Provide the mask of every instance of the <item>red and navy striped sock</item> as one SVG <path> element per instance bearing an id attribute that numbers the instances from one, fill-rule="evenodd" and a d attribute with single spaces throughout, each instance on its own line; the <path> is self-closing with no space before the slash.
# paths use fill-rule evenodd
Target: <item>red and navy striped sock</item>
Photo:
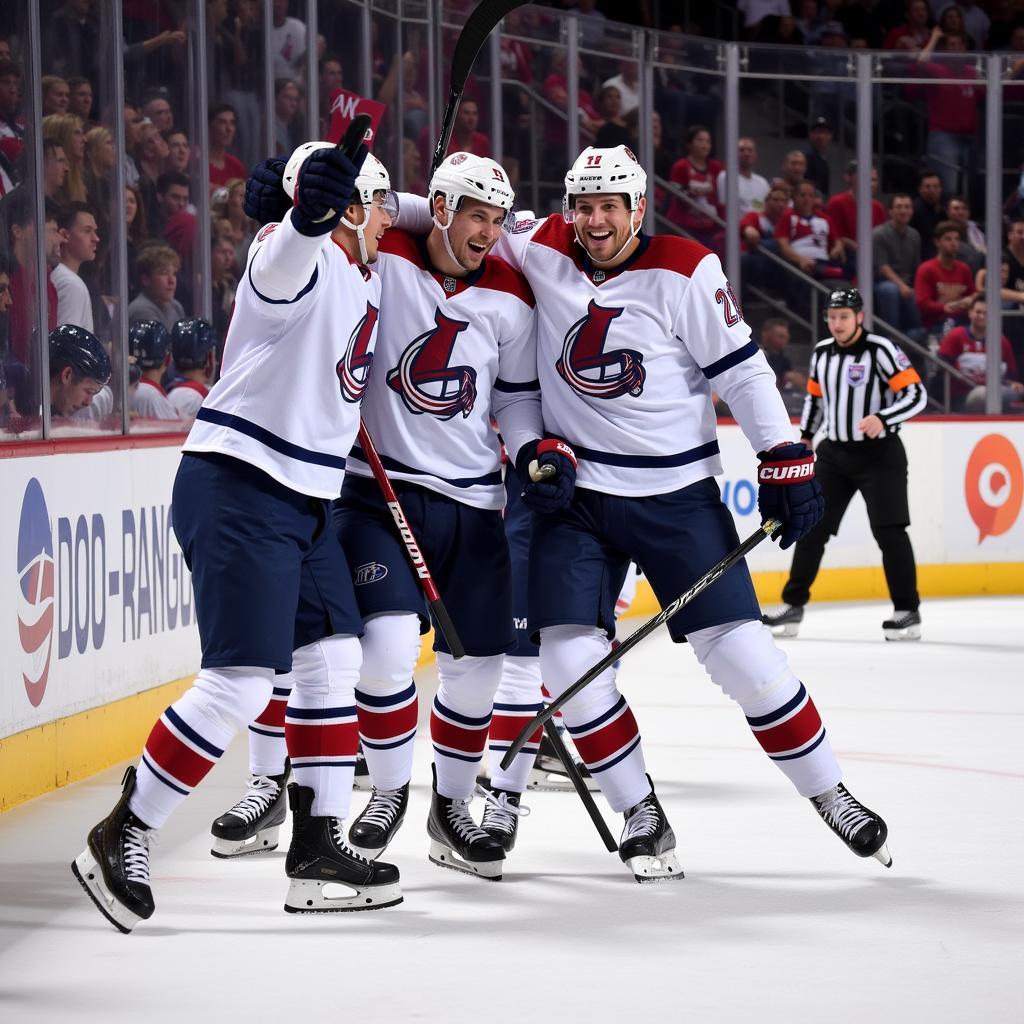
<path id="1" fill-rule="evenodd" d="M 461 714 L 446 705 L 440 692 L 434 699 L 430 719 L 430 731 L 435 757 L 438 794 L 453 799 L 466 799 L 471 795 L 487 739 L 492 713 L 475 716 Z"/>
<path id="2" fill-rule="evenodd" d="M 411 679 L 408 684 L 391 693 L 376 691 L 372 693 L 356 688 L 355 693 L 359 735 L 373 785 L 382 790 L 398 789 L 410 781 L 418 715 L 418 697 L 415 684 Z"/>
<path id="3" fill-rule="evenodd" d="M 285 738 L 285 712 L 292 689 L 292 677 L 290 673 L 275 677 L 271 700 L 256 720 L 248 728 L 250 774 L 255 776 L 264 775 L 273 776 L 280 775 L 284 770 L 287 748 Z"/>
<path id="4" fill-rule="evenodd" d="M 301 786 L 313 788 L 315 794 L 312 809 L 313 816 L 330 816 L 345 820 L 349 811 L 358 740 L 357 711 L 355 705 L 333 706 L 330 698 L 314 695 L 305 699 L 297 686 L 288 703 L 285 718 L 285 736 L 295 782 Z"/>

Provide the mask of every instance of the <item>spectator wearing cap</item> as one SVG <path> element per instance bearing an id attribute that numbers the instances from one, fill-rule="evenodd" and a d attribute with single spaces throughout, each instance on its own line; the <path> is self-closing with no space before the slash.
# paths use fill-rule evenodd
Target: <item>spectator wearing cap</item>
<path id="1" fill-rule="evenodd" d="M 138 258 L 137 267 L 141 290 L 128 306 L 129 324 L 141 320 L 158 320 L 170 331 L 176 322 L 184 317 L 184 309 L 175 296 L 178 272 L 181 264 L 178 255 L 173 249 L 163 245 L 149 245 L 143 249 Z"/>
<path id="2" fill-rule="evenodd" d="M 920 176 L 918 182 L 917 196 L 914 201 L 914 212 L 911 224 L 919 234 L 921 241 L 921 254 L 923 259 L 932 259 L 936 253 L 934 238 L 935 228 L 947 219 L 946 205 L 943 199 L 942 182 L 940 176 L 935 171 L 925 171 Z"/>
<path id="3" fill-rule="evenodd" d="M 849 161 L 844 172 L 847 189 L 843 192 L 831 197 L 825 207 L 825 211 L 842 242 L 849 260 L 857 251 L 857 203 L 856 198 L 857 176 L 857 161 Z M 876 197 L 879 189 L 879 175 L 876 168 L 871 168 L 871 225 L 872 229 L 884 224 L 887 219 L 885 209 Z"/>
<path id="4" fill-rule="evenodd" d="M 906 19 L 905 23 L 890 30 L 883 40 L 883 48 L 887 50 L 902 50 L 914 52 L 920 51 L 927 43 L 931 32 L 930 26 L 931 18 L 927 0 L 908 0 L 906 8 Z"/>
<path id="5" fill-rule="evenodd" d="M 58 323 L 71 323 L 94 331 L 92 300 L 88 287 L 80 275 L 82 264 L 95 261 L 100 238 L 95 213 L 91 207 L 83 203 L 72 203 L 62 208 L 58 218 L 61 245 L 60 260 L 54 268 L 51 275 L 58 297 L 57 315 Z"/>
<path id="6" fill-rule="evenodd" d="M 913 213 L 913 200 L 908 194 L 898 193 L 891 197 L 888 222 L 875 228 L 872 235 L 875 280 L 874 289 L 875 311 L 882 320 L 903 332 L 916 331 L 921 327 L 920 314 L 914 293 L 914 277 L 921 260 L 921 236 L 910 224 Z"/>
<path id="7" fill-rule="evenodd" d="M 758 156 L 756 144 L 753 138 L 743 136 L 738 140 L 737 159 L 737 173 L 740 216 L 763 210 L 770 186 L 765 178 L 754 171 Z M 723 168 L 717 179 L 717 191 L 720 201 L 724 203 L 726 195 L 726 172 Z"/>
<path id="8" fill-rule="evenodd" d="M 986 251 L 986 242 L 984 233 L 976 222 L 970 219 L 970 207 L 967 199 L 962 196 L 954 196 L 949 199 L 947 206 L 948 219 L 960 228 L 962 241 L 957 257 L 971 268 L 972 274 L 976 274 L 983 265 Z"/>
<path id="9" fill-rule="evenodd" d="M 131 412 L 133 416 L 149 419 L 166 420 L 178 420 L 178 415 L 162 384 L 162 379 L 171 364 L 171 337 L 164 324 L 155 319 L 133 322 L 129 329 L 129 351 L 141 373 L 139 384 L 131 399 Z"/>
<path id="10" fill-rule="evenodd" d="M 915 294 L 924 327 L 930 330 L 938 329 L 947 319 L 959 324 L 967 323 L 966 311 L 975 292 L 974 279 L 969 267 L 956 257 L 962 237 L 956 224 L 946 221 L 936 226 L 934 234 L 937 256 L 922 263 L 915 273 Z"/>
<path id="11" fill-rule="evenodd" d="M 808 147 L 804 152 L 806 163 L 805 177 L 813 182 L 822 195 L 828 195 L 830 191 L 830 149 L 833 139 L 832 128 L 827 118 L 820 116 L 813 120 L 808 131 Z"/>
<path id="12" fill-rule="evenodd" d="M 208 121 L 209 149 L 209 185 L 211 189 L 225 184 L 230 179 L 240 177 L 245 179 L 247 175 L 246 169 L 239 159 L 229 152 L 237 133 L 237 118 L 234 109 L 226 103 L 216 103 L 209 108 Z"/>

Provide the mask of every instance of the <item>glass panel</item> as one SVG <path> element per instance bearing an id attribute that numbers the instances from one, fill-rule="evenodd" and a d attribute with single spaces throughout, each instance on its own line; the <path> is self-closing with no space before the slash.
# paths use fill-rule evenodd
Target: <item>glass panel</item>
<path id="1" fill-rule="evenodd" d="M 1018 59 L 1006 61 L 1003 78 L 1002 155 L 999 194 L 1008 223 L 1005 239 L 985 239 L 986 254 L 994 273 L 996 254 L 1001 251 L 1000 275 L 1007 275 L 1001 291 L 1001 331 L 1010 343 L 1015 369 L 1007 367 L 1006 379 L 1010 382 L 1009 389 L 1004 388 L 1002 398 L 1003 412 L 1024 415 L 1024 396 L 1012 381 L 1024 382 L 1024 68 Z M 975 210 L 973 219 L 984 228 L 984 205 Z"/>

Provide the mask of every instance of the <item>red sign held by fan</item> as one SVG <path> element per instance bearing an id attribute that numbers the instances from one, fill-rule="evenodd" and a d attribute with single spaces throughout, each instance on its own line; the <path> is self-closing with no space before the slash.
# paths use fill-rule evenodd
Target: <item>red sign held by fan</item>
<path id="1" fill-rule="evenodd" d="M 376 101 L 364 98 L 356 94 L 343 89 L 335 89 L 331 96 L 330 121 L 329 130 L 325 141 L 335 143 L 341 139 L 347 127 L 357 115 L 366 114 L 371 118 L 370 136 L 365 140 L 368 148 L 373 150 L 380 122 L 386 110 L 386 106 Z"/>

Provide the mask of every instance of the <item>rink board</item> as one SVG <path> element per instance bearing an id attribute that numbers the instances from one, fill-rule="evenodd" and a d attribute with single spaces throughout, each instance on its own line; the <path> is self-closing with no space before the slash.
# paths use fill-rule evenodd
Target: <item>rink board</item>
<path id="1" fill-rule="evenodd" d="M 0 508 L 0 562 L 6 582 L 0 588 L 0 648 L 4 652 L 0 697 L 0 811 L 125 759 L 139 749 L 155 715 L 181 692 L 198 667 L 199 648 L 189 576 L 173 533 L 170 497 L 180 438 L 115 440 L 15 446 L 0 450 L 5 500 Z M 914 424 L 902 433 L 909 455 L 912 533 L 924 596 L 1024 593 L 1024 518 L 1022 514 L 1024 425 L 1018 421 L 953 419 Z M 887 595 L 876 549 L 859 496 L 829 546 L 814 600 L 879 599 Z M 723 426 L 719 432 L 724 472 L 718 481 L 742 537 L 757 529 L 755 458 L 737 426 Z M 762 602 L 777 602 L 791 555 L 765 542 L 748 558 Z M 649 615 L 656 607 L 649 589 L 642 581 L 632 612 Z"/>

